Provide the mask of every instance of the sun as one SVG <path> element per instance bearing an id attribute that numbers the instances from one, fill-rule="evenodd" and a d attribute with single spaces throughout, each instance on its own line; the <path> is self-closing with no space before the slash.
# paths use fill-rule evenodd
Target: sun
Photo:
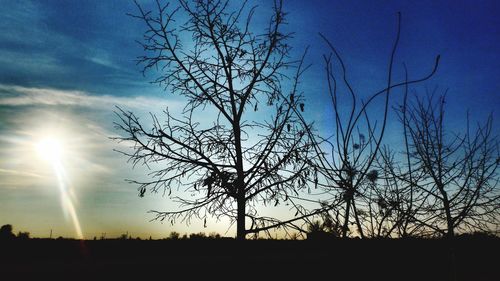
<path id="1" fill-rule="evenodd" d="M 50 137 L 48 137 L 43 139 L 38 142 L 36 148 L 38 153 L 40 157 L 52 163 L 54 163 L 59 162 L 62 155 L 62 147 L 61 143 L 58 139 Z"/>
<path id="2" fill-rule="evenodd" d="M 36 145 L 36 149 L 40 157 L 50 163 L 54 171 L 57 180 L 62 202 L 62 206 L 65 211 L 68 212 L 75 228 L 76 235 L 78 239 L 84 239 L 82 232 L 76 209 L 74 205 L 73 198 L 70 196 L 69 191 L 68 179 L 65 175 L 65 169 L 61 159 L 63 151 L 63 147 L 59 139 L 52 137 L 48 137 L 40 140 Z"/>

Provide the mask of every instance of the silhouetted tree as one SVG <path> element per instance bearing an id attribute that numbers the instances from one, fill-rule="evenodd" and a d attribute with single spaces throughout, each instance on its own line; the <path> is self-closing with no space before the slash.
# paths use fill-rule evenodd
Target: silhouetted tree
<path id="1" fill-rule="evenodd" d="M 400 151 L 388 145 L 383 146 L 376 159 L 374 169 L 367 175 L 369 192 L 367 194 L 369 225 L 368 230 L 370 237 L 390 237 L 397 236 L 401 237 L 416 236 L 426 236 L 432 234 L 421 223 L 417 223 L 415 219 L 415 214 L 419 213 L 422 209 L 422 205 L 426 198 L 424 194 L 416 192 L 412 182 L 417 181 L 424 176 L 419 171 L 415 171 L 410 167 L 407 172 L 403 173 L 401 167 L 401 163 L 410 163 L 409 142 L 406 127 L 403 127 L 404 143 L 404 157 L 401 157 Z M 404 84 L 404 92 L 403 105 L 398 109 L 402 112 L 406 112 L 406 107 L 408 95 L 408 84 Z M 405 122 L 406 115 L 402 114 L 402 121 Z M 408 79 L 405 67 L 405 79 Z"/>
<path id="2" fill-rule="evenodd" d="M 468 113 L 463 132 L 455 132 L 448 130 L 445 120 L 445 95 L 435 98 L 434 93 L 423 98 L 416 97 L 413 103 L 404 105 L 405 110 L 401 112 L 403 124 L 408 135 L 409 145 L 407 169 L 423 176 L 411 178 L 403 174 L 398 177 L 409 181 L 416 191 L 426 197 L 421 202 L 421 212 L 413 214 L 412 218 L 434 232 L 450 237 L 454 236 L 457 232 L 490 231 L 500 224 L 500 191 L 498 187 L 498 178 L 497 169 L 500 163 L 499 145 L 497 136 L 492 132 L 492 117 L 490 116 L 484 125 L 478 124 L 475 129 L 471 126 Z"/>
<path id="3" fill-rule="evenodd" d="M 382 149 L 378 158 L 376 167 L 380 173 L 378 183 L 373 185 L 370 190 L 368 199 L 370 224 L 369 233 L 371 237 L 392 237 L 427 236 L 431 234 L 422 224 L 415 221 L 415 215 L 423 210 L 422 205 L 426 198 L 424 194 L 416 192 L 415 187 L 411 182 L 420 179 L 423 175 L 417 171 L 410 170 L 404 173 L 401 167 L 402 163 L 407 163 L 407 157 L 401 158 L 401 152 L 386 145 Z M 405 156 L 410 155 L 405 152 Z"/>
<path id="4" fill-rule="evenodd" d="M 305 132 L 311 127 L 298 119 L 305 108 L 303 94 L 298 90 L 299 79 L 304 70 L 303 60 L 290 61 L 287 40 L 291 35 L 283 32 L 282 27 L 286 22 L 281 1 L 275 1 L 267 28 L 261 33 L 254 33 L 251 24 L 256 8 L 246 8 L 246 0 L 238 10 L 231 11 L 229 1 L 193 1 L 181 0 L 177 9 L 157 2 L 156 12 L 149 11 L 137 4 L 139 14 L 132 16 L 144 22 L 147 27 L 142 43 L 146 54 L 138 59 L 144 66 L 144 70 L 157 69 L 161 75 L 154 81 L 186 99 L 186 105 L 182 116 L 174 117 L 166 110 L 163 122 L 152 114 L 152 129 L 144 125 L 134 113 L 119 109 L 120 122 L 116 125 L 126 135 L 117 139 L 132 143 L 132 152 L 122 151 L 134 164 L 153 165 L 157 163 L 162 166 L 151 173 L 152 181 L 131 181 L 139 185 L 139 193 L 142 198 L 147 189 L 154 193 L 162 189 L 171 195 L 172 190 L 180 189 L 193 196 L 180 195 L 171 197 L 180 204 L 182 210 L 166 211 L 154 211 L 155 219 L 175 221 L 179 219 L 185 221 L 196 218 L 206 221 L 209 216 L 230 218 L 237 226 L 237 239 L 244 239 L 247 234 L 279 227 L 293 226 L 293 222 L 310 215 L 295 201 L 300 197 L 299 193 L 315 176 L 308 166 L 313 157 L 308 136 Z M 277 206 L 285 201 L 301 210 L 298 216 L 286 221 L 259 215 L 256 206 L 263 205 Z M 184 13 L 189 20 L 180 24 L 174 20 L 177 13 Z M 245 224 L 246 219 L 252 222 L 248 229 Z M 295 69 L 291 76 L 287 69 Z M 312 214 L 318 213 L 322 210 L 313 210 Z M 254 111 L 262 111 L 258 117 Z"/>
<path id="5" fill-rule="evenodd" d="M 0 239 L 11 239 L 15 237 L 14 232 L 13 234 L 13 229 L 12 225 L 8 224 L 4 225 L 3 224 L 1 228 L 0 229 Z"/>
<path id="6" fill-rule="evenodd" d="M 367 229 L 373 230 L 373 204 L 376 194 L 375 190 L 379 172 L 375 164 L 385 132 L 390 106 L 390 99 L 393 89 L 428 80 L 436 71 L 440 59 L 437 55 L 434 67 L 426 76 L 416 79 L 406 79 L 400 82 L 393 82 L 393 71 L 394 59 L 400 36 L 400 13 L 398 15 L 397 35 L 390 56 L 386 84 L 382 90 L 368 96 L 357 93 L 349 80 L 346 66 L 338 51 L 328 39 L 322 36 L 333 53 L 328 56 L 324 56 L 326 76 L 330 96 L 333 108 L 334 117 L 332 121 L 334 133 L 333 138 L 324 138 L 316 136 L 311 136 L 315 141 L 319 158 L 317 170 L 322 179 L 315 178 L 315 183 L 331 195 L 327 201 L 328 209 L 333 209 L 333 213 L 330 213 L 330 220 L 337 224 L 341 224 L 341 237 L 349 236 L 349 224 L 356 224 L 358 234 L 363 238 Z M 383 108 L 376 108 L 376 113 L 369 112 L 369 107 L 378 99 L 383 99 Z M 340 79 L 337 74 L 340 70 Z M 334 68 L 334 63 L 339 69 Z M 370 230 L 370 235 L 375 234 Z"/>
<path id="7" fill-rule="evenodd" d="M 370 193 L 371 206 L 374 205 L 374 210 L 370 210 L 371 233 L 373 237 L 391 237 L 396 230 L 399 237 L 420 236 L 434 236 L 435 232 L 426 226 L 428 222 L 426 219 L 421 220 L 420 214 L 428 212 L 424 207 L 429 194 L 419 192 L 414 183 L 422 181 L 426 177 L 422 169 L 416 169 L 412 167 L 410 143 L 407 126 L 403 126 L 403 150 L 385 145 L 377 159 L 377 166 L 382 175 L 383 183 L 377 188 L 372 188 L 375 193 L 375 197 Z M 408 119 L 407 113 L 408 107 L 408 85 L 405 85 L 404 92 L 403 104 L 395 109 L 402 124 L 406 124 Z M 403 152 L 404 157 L 401 157 L 401 152 Z M 407 72 L 405 76 L 407 80 Z"/>

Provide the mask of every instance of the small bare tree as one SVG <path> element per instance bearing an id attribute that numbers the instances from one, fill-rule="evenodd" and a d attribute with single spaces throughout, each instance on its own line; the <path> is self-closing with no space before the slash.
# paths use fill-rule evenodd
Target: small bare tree
<path id="1" fill-rule="evenodd" d="M 247 8 L 245 0 L 238 9 L 232 10 L 229 1 L 194 1 L 180 0 L 178 7 L 172 8 L 157 1 L 156 12 L 149 11 L 137 4 L 139 13 L 133 16 L 146 24 L 147 30 L 141 43 L 147 55 L 138 58 L 145 70 L 154 69 L 161 73 L 155 82 L 186 99 L 183 116 L 175 117 L 165 110 L 164 123 L 153 114 L 151 128 L 142 124 L 136 114 L 119 109 L 117 114 L 121 120 L 116 125 L 125 135 L 118 140 L 132 142 L 132 151 L 122 151 L 135 164 L 151 166 L 152 181 L 131 181 L 138 184 L 141 197 L 148 189 L 153 193 L 163 189 L 180 204 L 181 210 L 155 211 L 155 219 L 188 222 L 193 218 L 205 220 L 210 216 L 217 218 L 228 217 L 237 225 L 237 239 L 244 239 L 247 234 L 279 227 L 291 226 L 300 216 L 284 221 L 271 217 L 260 216 L 257 207 L 264 205 L 276 206 L 286 201 L 299 209 L 302 216 L 307 216 L 306 210 L 294 201 L 314 176 L 308 167 L 313 157 L 307 132 L 312 128 L 297 119 L 305 109 L 303 94 L 298 89 L 299 79 L 304 70 L 303 60 L 289 61 L 290 48 L 287 42 L 291 35 L 282 32 L 282 27 L 286 22 L 281 1 L 275 1 L 267 28 L 260 34 L 254 33 L 251 22 L 256 7 Z M 174 20 L 179 13 L 188 18 L 180 25 Z M 177 196 L 171 195 L 172 190 L 183 190 Z M 259 119 L 254 112 L 261 110 L 264 114 Z M 247 229 L 245 219 L 252 223 Z M 295 70 L 289 76 L 287 68 Z M 207 114 L 208 109 L 216 112 L 211 115 Z"/>
<path id="2" fill-rule="evenodd" d="M 326 38 L 322 36 L 332 51 L 331 56 L 324 56 L 329 93 L 333 107 L 334 117 L 332 123 L 334 127 L 334 134 L 333 138 L 312 137 L 317 145 L 316 149 L 319 155 L 318 170 L 324 180 L 319 185 L 332 196 L 328 201 L 329 208 L 336 210 L 335 215 L 331 214 L 330 220 L 341 226 L 341 236 L 346 238 L 349 234 L 349 224 L 356 224 L 359 236 L 364 237 L 367 228 L 373 236 L 373 209 L 374 187 L 379 175 L 375 163 L 381 147 L 387 123 L 390 106 L 390 97 L 395 88 L 421 82 L 426 80 L 433 76 L 439 63 L 439 56 L 437 56 L 434 66 L 428 75 L 421 78 L 393 83 L 393 70 L 394 60 L 400 37 L 400 16 L 398 12 L 398 21 L 396 39 L 390 54 L 386 84 L 383 89 L 373 94 L 365 96 L 366 100 L 355 90 L 348 78 L 347 69 L 343 60 L 334 45 Z M 383 99 L 383 108 L 378 109 L 376 114 L 370 113 L 369 109 L 376 99 Z M 338 77 L 334 64 L 339 66 L 340 75 Z M 346 105 L 350 105 L 349 109 L 345 109 Z"/>
<path id="3" fill-rule="evenodd" d="M 369 217 L 369 232 L 371 237 L 420 237 L 432 235 L 432 232 L 425 225 L 426 221 L 419 221 L 421 212 L 424 212 L 423 207 L 427 198 L 427 195 L 416 190 L 414 183 L 418 181 L 425 176 L 421 171 L 409 169 L 405 170 L 406 165 L 409 161 L 409 157 L 401 157 L 400 151 L 389 146 L 385 145 L 377 158 L 376 168 L 380 173 L 378 182 L 371 183 L 371 188 L 367 197 L 369 209 L 368 213 Z M 410 156 L 406 152 L 404 156 Z"/>
<path id="4" fill-rule="evenodd" d="M 415 97 L 415 102 L 401 107 L 407 109 L 401 112 L 403 124 L 408 135 L 409 141 L 409 159 L 407 168 L 423 175 L 423 177 L 408 179 L 417 192 L 424 194 L 425 200 L 422 204 L 422 212 L 415 214 L 414 218 L 438 234 L 453 237 L 457 232 L 490 231 L 499 225 L 500 212 L 500 191 L 498 187 L 498 179 L 497 169 L 500 164 L 499 145 L 497 136 L 493 135 L 491 115 L 484 125 L 478 125 L 476 129 L 471 128 L 468 113 L 463 132 L 456 133 L 446 129 L 447 125 L 445 121 L 445 95 L 436 98 L 434 93 L 423 98 Z"/>
<path id="5" fill-rule="evenodd" d="M 412 169 L 411 165 L 409 138 L 407 132 L 407 128 L 403 125 L 404 153 L 402 158 L 399 150 L 388 145 L 384 145 L 376 159 L 375 168 L 371 175 L 367 175 L 368 185 L 368 193 L 365 193 L 368 207 L 369 226 L 368 230 L 371 237 L 390 237 L 427 236 L 431 233 L 425 225 L 426 221 L 418 221 L 419 215 L 422 210 L 428 195 L 422 193 L 416 192 L 414 183 L 426 176 L 421 171 Z M 404 87 L 404 92 L 403 105 L 396 109 L 401 122 L 405 123 L 407 119 L 406 113 L 407 109 L 408 89 L 408 83 Z M 408 80 L 408 74 L 405 66 L 405 79 Z M 407 171 L 402 167 L 407 166 Z"/>

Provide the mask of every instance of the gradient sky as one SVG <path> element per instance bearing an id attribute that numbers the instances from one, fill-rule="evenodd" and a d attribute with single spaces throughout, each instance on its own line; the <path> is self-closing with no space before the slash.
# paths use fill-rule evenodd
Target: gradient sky
<path id="1" fill-rule="evenodd" d="M 207 229 L 195 222 L 188 228 L 182 224 L 148 222 L 153 217 L 146 212 L 152 209 L 163 210 L 176 208 L 160 195 L 138 198 L 136 186 L 125 183 L 125 178 L 140 179 L 147 171 L 139 166 L 133 170 L 124 157 L 112 151 L 121 146 L 108 138 L 119 134 L 113 127 L 115 105 L 132 110 L 140 115 L 160 111 L 168 106 L 174 113 L 183 106 L 182 99 L 148 83 L 155 77 L 154 73 L 143 77 L 133 59 L 143 53 L 135 40 L 141 39 L 143 24 L 125 15 L 136 11 L 132 1 L 30 1 L 0 0 L 0 145 L 0 225 L 11 223 L 17 231 L 30 231 L 32 236 L 47 237 L 52 229 L 54 236 L 75 237 L 74 228 L 61 206 L 58 183 L 51 166 L 37 155 L 36 144 L 45 137 L 58 138 L 64 149 L 61 159 L 85 238 L 99 237 L 103 233 L 112 238 L 126 232 L 134 236 L 161 238 L 173 230 L 181 232 L 215 231 L 224 234 L 229 226 L 224 222 L 209 221 Z M 463 124 L 465 110 L 470 109 L 473 120 L 482 120 L 493 111 L 494 120 L 499 121 L 500 89 L 500 18 L 500 1 L 387 1 L 285 0 L 285 10 L 289 12 L 287 29 L 296 33 L 291 43 L 297 56 L 309 45 L 310 49 L 307 59 L 313 66 L 303 79 L 302 86 L 308 101 L 308 120 L 315 120 L 318 130 L 328 134 L 330 111 L 321 56 L 328 51 L 318 35 L 320 31 L 335 44 L 346 62 L 354 88 L 363 96 L 378 91 L 384 87 L 389 56 L 396 29 L 396 12 L 402 12 L 401 44 L 396 57 L 395 78 L 401 78 L 402 62 L 407 63 L 411 78 L 421 77 L 431 69 L 436 55 L 441 54 L 441 64 L 435 78 L 411 88 L 422 93 L 427 88 L 449 89 L 447 108 L 450 125 L 459 130 Z M 260 6 L 255 19 L 257 29 L 263 20 L 271 1 L 253 1 Z M 393 119 L 387 136 L 388 142 L 398 137 L 397 123 Z M 233 235 L 235 229 L 230 229 L 225 235 Z M 494 130 L 498 133 L 498 125 L 494 122 Z"/>

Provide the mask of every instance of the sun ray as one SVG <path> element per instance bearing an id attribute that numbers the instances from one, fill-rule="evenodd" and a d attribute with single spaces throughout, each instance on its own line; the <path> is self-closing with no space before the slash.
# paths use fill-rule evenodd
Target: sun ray
<path id="1" fill-rule="evenodd" d="M 71 221 L 75 229 L 76 235 L 78 239 L 84 239 L 80 223 L 74 203 L 69 193 L 67 186 L 67 181 L 61 159 L 62 153 L 62 147 L 59 141 L 55 139 L 51 138 L 46 138 L 39 142 L 37 146 L 37 149 L 41 157 L 46 160 L 51 164 L 56 177 L 58 182 L 58 186 L 61 198 L 61 203 L 63 210 L 65 214 L 69 214 Z"/>

